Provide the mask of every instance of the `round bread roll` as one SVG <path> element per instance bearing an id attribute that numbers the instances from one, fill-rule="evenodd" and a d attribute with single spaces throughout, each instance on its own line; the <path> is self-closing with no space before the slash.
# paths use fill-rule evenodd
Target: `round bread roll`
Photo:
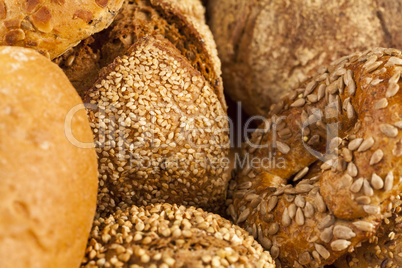
<path id="1" fill-rule="evenodd" d="M 99 158 L 100 184 L 98 210 L 101 214 L 115 211 L 117 206 L 123 209 L 132 205 L 146 205 L 150 203 L 165 202 L 196 206 L 218 212 L 224 205 L 229 175 L 227 171 L 229 163 L 228 154 L 229 144 L 227 115 L 213 89 L 200 73 L 192 67 L 185 57 L 167 40 L 148 37 L 137 41 L 127 54 L 118 58 L 110 65 L 102 71 L 102 75 L 89 92 L 84 102 L 89 103 L 88 111 Z"/>
<path id="2" fill-rule="evenodd" d="M 245 267 L 274 268 L 275 266 L 271 257 L 247 232 L 216 214 L 208 213 L 194 207 L 187 207 L 164 203 L 141 207 L 133 206 L 123 211 L 119 210 L 108 217 L 95 220 L 89 241 L 82 267 L 147 267 L 151 268 L 186 267 Z"/>
<path id="3" fill-rule="evenodd" d="M 402 22 L 399 18 L 401 1 L 372 0 L 352 1 L 335 1 L 329 0 L 309 1 L 299 0 L 295 1 L 269 0 L 217 0 L 208 2 L 209 24 L 214 35 L 222 63 L 223 77 L 226 91 L 234 101 L 241 101 L 244 109 L 248 114 L 263 115 L 268 115 L 270 104 L 279 102 L 281 97 L 295 88 L 302 82 L 315 73 L 318 67 L 325 65 L 338 58 L 356 51 L 363 51 L 377 46 L 402 48 L 402 39 L 400 33 Z"/>
<path id="4" fill-rule="evenodd" d="M 0 267 L 4 268 L 27 267 L 78 267 L 82 259 L 96 208 L 97 178 L 97 163 L 92 134 L 82 102 L 67 78 L 59 67 L 32 49 L 13 47 L 0 47 L 0 219 Z"/>
<path id="5" fill-rule="evenodd" d="M 402 267 L 402 205 L 401 198 L 399 195 L 393 203 L 393 209 L 390 217 L 387 215 L 377 234 L 367 242 L 364 243 L 353 252 L 346 254 L 334 263 L 334 267 L 339 268 L 369 268 L 384 267 L 395 268 Z"/>
<path id="6" fill-rule="evenodd" d="M 70 48 L 76 45 L 82 40 L 97 32 L 98 32 L 109 26 L 122 5 L 123 0 L 86 0 L 82 1 L 74 0 L 0 0 L 0 45 L 21 46 L 33 48 L 48 56 L 52 59 L 60 55 Z"/>
<path id="7" fill-rule="evenodd" d="M 116 57 L 121 56 L 134 44 L 143 37 L 160 35 L 169 40 L 187 59 L 194 68 L 200 72 L 215 91 L 224 109 L 226 109 L 226 104 L 224 96 L 221 75 L 221 67 L 213 37 L 205 21 L 204 15 L 205 11 L 199 0 L 140 0 L 136 1 L 125 1 L 119 14 L 109 28 L 89 38 L 76 47 L 55 60 L 64 71 L 81 96 L 94 84 L 98 77 L 99 70 L 112 62 Z"/>
<path id="8" fill-rule="evenodd" d="M 319 267 L 332 263 L 347 251 L 351 252 L 363 242 L 373 236 L 381 221 L 392 207 L 389 203 L 402 192 L 402 95 L 400 78 L 402 70 L 402 52 L 395 49 L 378 48 L 362 53 L 357 53 L 339 59 L 284 97 L 283 101 L 274 106 L 269 116 L 253 134 L 251 140 L 245 143 L 243 155 L 244 166 L 240 168 L 230 188 L 232 202 L 227 211 L 239 225 L 251 232 L 266 249 L 270 249 L 272 257 L 285 267 Z"/>

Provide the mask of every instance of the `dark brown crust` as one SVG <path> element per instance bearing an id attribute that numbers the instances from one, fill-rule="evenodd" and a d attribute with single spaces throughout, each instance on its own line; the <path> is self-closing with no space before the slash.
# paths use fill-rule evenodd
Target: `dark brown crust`
<path id="1" fill-rule="evenodd" d="M 195 68 L 201 72 L 205 78 L 213 87 L 223 106 L 226 110 L 226 104 L 223 93 L 223 88 L 220 73 L 216 66 L 220 66 L 212 56 L 203 39 L 200 31 L 204 29 L 197 29 L 181 11 L 172 7 L 169 3 L 162 1 L 136 0 L 125 3 L 120 13 L 110 27 L 102 32 L 93 36 L 94 41 L 77 46 L 72 53 L 79 59 L 82 50 L 87 50 L 86 46 L 90 47 L 92 51 L 99 51 L 101 57 L 95 60 L 93 65 L 97 65 L 101 68 L 106 66 L 112 62 L 115 58 L 124 54 L 127 49 L 139 39 L 148 35 L 153 36 L 161 35 L 168 39 L 176 46 Z M 71 54 L 69 53 L 56 60 L 69 77 L 73 84 L 77 84 L 77 90 L 82 97 L 88 89 L 87 85 L 95 82 L 98 76 L 88 75 L 83 77 L 82 72 L 94 73 L 87 67 L 85 72 L 85 66 L 77 66 L 77 62 L 70 66 L 66 66 L 66 61 Z"/>
<path id="2" fill-rule="evenodd" d="M 264 131 L 264 123 L 254 135 L 251 140 L 253 144 L 268 145 L 268 148 L 255 148 L 245 144 L 244 156 L 260 159 L 271 154 L 275 158 L 283 158 L 284 166 L 278 166 L 270 160 L 272 167 L 244 167 L 239 170 L 233 194 L 233 204 L 228 210 L 235 220 L 256 236 L 262 244 L 271 247 L 271 254 L 274 258 L 278 257 L 282 265 L 297 267 L 316 267 L 334 262 L 339 257 L 348 250 L 351 251 L 361 243 L 374 235 L 391 202 L 402 190 L 402 182 L 398 179 L 402 174 L 402 159 L 395 153 L 402 136 L 399 125 L 402 118 L 402 91 L 394 90 L 402 85 L 399 80 L 402 62 L 401 52 L 397 50 L 375 49 L 361 54 L 357 54 L 342 58 L 331 65 L 320 74 L 302 84 L 301 88 L 293 91 L 274 107 L 269 117 L 273 123 L 277 118 L 283 118 L 276 125 L 278 130 L 273 141 L 273 130 Z M 324 154 L 325 142 L 334 145 L 333 152 L 327 148 L 324 165 L 311 154 L 311 149 Z M 296 182 L 292 182 L 293 178 L 306 167 L 310 167 L 310 172 Z M 279 229 L 271 234 L 269 230 L 274 223 L 279 224 Z M 308 201 L 314 209 L 312 216 L 304 216 L 310 214 L 311 210 L 304 207 Z M 330 126 L 334 127 L 331 138 L 325 135 Z M 324 88 L 322 99 L 317 101 L 320 88 Z M 321 166 L 323 171 L 312 171 L 315 164 Z M 345 234 L 344 230 L 349 230 L 348 239 L 341 237 Z M 260 225 L 263 235 L 255 231 Z M 302 133 L 299 123 L 306 124 Z M 318 142 L 309 143 L 316 136 Z M 299 197 L 299 206 L 294 200 Z M 274 205 L 268 210 L 270 201 Z M 358 186 L 360 179 L 364 186 Z M 360 137 L 364 140 L 359 145 Z M 313 259 L 314 254 L 319 257 Z"/>

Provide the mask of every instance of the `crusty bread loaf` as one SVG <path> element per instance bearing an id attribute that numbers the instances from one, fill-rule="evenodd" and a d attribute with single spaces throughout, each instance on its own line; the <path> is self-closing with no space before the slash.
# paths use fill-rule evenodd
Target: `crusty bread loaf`
<path id="1" fill-rule="evenodd" d="M 21 46 L 33 48 L 48 56 L 53 59 L 89 36 L 104 29 L 110 24 L 122 5 L 123 0 L 85 0 L 83 1 L 75 0 L 0 0 L 0 45 Z"/>
<path id="2" fill-rule="evenodd" d="M 0 213 L 0 268 L 14 268 L 18 267 L 31 268 L 78 267 L 83 256 L 87 239 L 95 212 L 97 185 L 97 162 L 94 148 L 82 149 L 77 141 L 87 143 L 87 147 L 94 143 L 86 114 L 83 108 L 75 113 L 76 108 L 83 103 L 59 67 L 34 50 L 16 47 L 0 47 Z"/>
<path id="3" fill-rule="evenodd" d="M 223 208 L 226 197 L 226 190 L 229 177 L 226 171 L 229 163 L 227 159 L 229 144 L 227 115 L 213 89 L 201 74 L 187 60 L 169 40 L 162 38 L 147 37 L 137 41 L 126 55 L 117 58 L 113 63 L 103 70 L 101 76 L 84 98 L 85 102 L 90 104 L 88 111 L 99 158 L 100 184 L 98 199 L 98 211 L 103 216 L 119 208 L 124 209 L 132 205 L 146 205 L 152 203 L 165 202 L 196 206 L 217 212 Z"/>
<path id="4" fill-rule="evenodd" d="M 200 72 L 214 89 L 225 110 L 226 106 L 221 78 L 220 63 L 211 32 L 205 23 L 204 14 L 204 9 L 199 0 L 183 0 L 179 1 L 167 0 L 127 0 L 115 20 L 109 28 L 95 35 L 61 57 L 55 60 L 65 72 L 81 96 L 91 87 L 98 77 L 97 73 L 102 68 L 113 62 L 116 57 L 121 56 L 138 40 L 146 36 L 154 36 L 161 35 L 168 39 L 184 55 L 194 68 Z"/>
<path id="5" fill-rule="evenodd" d="M 377 48 L 361 53 L 357 53 L 341 58 L 322 69 L 321 73 L 304 82 L 301 86 L 285 96 L 274 108 L 243 148 L 244 165 L 238 168 L 236 183 L 231 184 L 230 195 L 233 201 L 228 210 L 235 222 L 254 234 L 266 249 L 270 249 L 272 257 L 286 267 L 319 267 L 332 263 L 343 254 L 352 251 L 375 234 L 383 218 L 390 214 L 390 204 L 402 190 L 402 102 L 401 79 L 402 51 L 394 49 Z"/>
<path id="6" fill-rule="evenodd" d="M 369 0 L 355 1 L 335 1 L 329 0 L 307 1 L 299 0 L 295 1 L 269 0 L 215 0 L 208 3 L 209 24 L 214 35 L 222 63 L 222 69 L 226 92 L 236 101 L 241 101 L 244 108 L 249 114 L 267 114 L 272 103 L 277 103 L 283 95 L 296 87 L 315 72 L 318 67 L 328 64 L 333 60 L 356 51 L 363 51 L 376 46 L 402 48 L 402 39 L 400 33 L 402 23 L 399 19 L 402 1 Z"/>
<path id="7" fill-rule="evenodd" d="M 133 206 L 123 211 L 119 210 L 107 217 L 95 220 L 82 266 L 87 268 L 94 267 L 146 267 L 153 268 L 184 267 L 194 268 L 211 267 L 244 267 L 274 268 L 274 263 L 268 252 L 264 250 L 258 242 L 244 230 L 218 215 L 206 212 L 200 209 L 168 204 L 164 203 L 141 207 Z"/>

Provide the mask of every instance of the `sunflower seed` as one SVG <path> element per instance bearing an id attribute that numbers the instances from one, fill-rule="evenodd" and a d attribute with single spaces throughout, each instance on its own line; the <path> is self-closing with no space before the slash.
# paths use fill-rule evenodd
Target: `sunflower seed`
<path id="1" fill-rule="evenodd" d="M 394 180 L 394 176 L 392 171 L 390 171 L 387 175 L 385 179 L 384 186 L 384 191 L 390 191 L 393 187 Z"/>
<path id="2" fill-rule="evenodd" d="M 294 218 L 296 214 L 296 208 L 295 204 L 291 204 L 288 208 L 289 216 L 292 218 Z"/>
<path id="3" fill-rule="evenodd" d="M 350 189 L 353 193 L 358 193 L 361 189 L 363 185 L 364 179 L 362 178 L 357 179 L 351 186 Z"/>
<path id="4" fill-rule="evenodd" d="M 249 181 L 239 184 L 238 189 L 250 189 L 252 186 L 252 182 Z"/>
<path id="5" fill-rule="evenodd" d="M 364 179 L 363 184 L 363 191 L 366 196 L 370 196 L 370 197 L 374 195 L 374 192 L 369 183 L 367 179 Z"/>
<path id="6" fill-rule="evenodd" d="M 267 211 L 268 213 L 272 211 L 276 206 L 278 202 L 278 197 L 276 196 L 271 196 L 271 197 L 268 202 L 267 209 Z"/>
<path id="7" fill-rule="evenodd" d="M 309 171 L 309 167 L 305 167 L 305 168 L 298 172 L 294 178 L 293 177 L 293 181 L 297 181 L 304 177 L 308 172 Z"/>
<path id="8" fill-rule="evenodd" d="M 250 212 L 251 212 L 249 208 L 245 209 L 242 213 L 240 213 L 237 223 L 239 224 L 243 222 L 247 219 L 250 214 Z"/>
<path id="9" fill-rule="evenodd" d="M 370 84 L 370 85 L 375 86 L 384 81 L 383 79 L 379 79 L 377 78 L 373 80 L 372 81 Z"/>
<path id="10" fill-rule="evenodd" d="M 373 205 L 364 205 L 363 208 L 366 213 L 374 215 L 378 215 L 380 212 L 381 211 L 379 206 Z"/>
<path id="11" fill-rule="evenodd" d="M 347 116 L 349 120 L 352 120 L 355 116 L 355 111 L 352 104 L 349 102 L 347 105 Z"/>
<path id="12" fill-rule="evenodd" d="M 315 81 L 311 81 L 313 82 L 308 83 L 304 92 L 304 97 L 308 96 L 311 92 L 313 92 L 317 85 L 317 82 Z"/>
<path id="13" fill-rule="evenodd" d="M 400 79 L 401 73 L 399 70 L 398 72 L 397 72 L 389 79 L 389 83 L 392 84 L 397 84 Z"/>
<path id="14" fill-rule="evenodd" d="M 326 86 L 325 84 L 321 84 L 318 89 L 317 95 L 318 99 L 318 101 L 322 99 L 325 95 L 326 90 Z"/>
<path id="15" fill-rule="evenodd" d="M 318 211 L 322 213 L 324 213 L 325 212 L 327 208 L 323 198 L 322 197 L 318 192 L 315 198 L 316 203 Z"/>
<path id="16" fill-rule="evenodd" d="M 327 87 L 327 92 L 330 94 L 335 94 L 337 93 L 339 88 L 338 87 L 338 82 L 339 84 L 338 80 L 333 82 Z"/>
<path id="17" fill-rule="evenodd" d="M 357 221 L 353 223 L 354 226 L 360 230 L 366 232 L 373 232 L 375 228 L 375 226 L 371 223 L 364 221 Z"/>
<path id="18" fill-rule="evenodd" d="M 252 225 L 252 232 L 251 233 L 255 240 L 256 238 L 257 240 L 258 235 L 257 231 L 257 227 L 255 223 Z"/>
<path id="19" fill-rule="evenodd" d="M 352 151 L 353 151 L 357 150 L 363 141 L 363 139 L 361 138 L 357 138 L 353 140 L 348 144 L 348 149 Z"/>
<path id="20" fill-rule="evenodd" d="M 324 231 L 320 234 L 320 238 L 324 243 L 328 243 L 332 240 L 333 236 L 333 228 L 331 225 L 331 227 L 324 229 Z"/>
<path id="21" fill-rule="evenodd" d="M 276 144 L 278 150 L 283 154 L 288 154 L 290 150 L 290 147 L 286 144 L 279 141 L 277 141 Z"/>
<path id="22" fill-rule="evenodd" d="M 342 150 L 342 154 L 344 158 L 345 161 L 349 163 L 350 162 L 353 160 L 353 156 L 352 152 L 347 148 L 345 146 Z"/>
<path id="23" fill-rule="evenodd" d="M 348 87 L 348 92 L 350 96 L 354 96 L 356 91 L 356 85 L 353 78 L 353 71 L 351 70 L 347 70 L 347 71 L 344 78 L 346 86 Z"/>
<path id="24" fill-rule="evenodd" d="M 368 150 L 373 146 L 375 142 L 373 138 L 371 137 L 369 138 L 364 140 L 361 144 L 358 149 L 358 152 L 364 152 Z"/>
<path id="25" fill-rule="evenodd" d="M 304 213 L 305 217 L 310 218 L 314 216 L 314 211 L 315 213 L 313 205 L 309 202 L 306 202 L 305 209 L 304 208 Z"/>
<path id="26" fill-rule="evenodd" d="M 249 204 L 252 209 L 256 208 L 260 203 L 261 201 L 261 197 L 258 197 L 254 199 L 249 203 L 251 204 Z"/>
<path id="27" fill-rule="evenodd" d="M 397 122 L 394 124 L 397 128 L 402 129 L 402 121 L 398 121 L 400 122 Z"/>
<path id="28" fill-rule="evenodd" d="M 334 231 L 333 232 L 335 236 L 339 239 L 346 239 L 346 240 L 350 239 L 354 237 L 356 237 L 356 235 L 349 227 L 340 225 L 338 225 L 334 227 Z"/>
<path id="29" fill-rule="evenodd" d="M 300 226 L 304 225 L 305 220 L 303 212 L 301 208 L 298 208 L 296 212 L 296 216 L 295 219 L 296 223 Z"/>
<path id="30" fill-rule="evenodd" d="M 296 100 L 296 101 L 291 104 L 291 107 L 300 107 L 304 105 L 305 105 L 306 102 L 304 98 L 300 98 Z"/>
<path id="31" fill-rule="evenodd" d="M 270 110 L 270 111 L 272 114 L 276 114 L 280 112 L 283 108 L 284 104 L 285 103 L 281 102 L 276 104 L 271 105 Z"/>
<path id="32" fill-rule="evenodd" d="M 322 258 L 327 259 L 330 257 L 330 253 L 325 247 L 321 245 L 316 243 L 315 246 L 316 251 L 319 253 Z"/>
<path id="33" fill-rule="evenodd" d="M 296 193 L 299 194 L 307 193 L 311 191 L 314 187 L 313 185 L 305 184 L 300 184 L 300 183 L 294 188 Z"/>
<path id="34" fill-rule="evenodd" d="M 384 184 L 384 182 L 380 176 L 379 176 L 375 173 L 373 173 L 371 180 L 371 185 L 372 185 L 374 189 L 379 190 L 383 188 Z"/>
<path id="35" fill-rule="evenodd" d="M 398 93 L 399 89 L 399 85 L 397 84 L 390 84 L 388 87 L 386 94 L 386 98 L 390 98 L 394 96 Z"/>
<path id="36" fill-rule="evenodd" d="M 307 96 L 307 100 L 312 103 L 316 103 L 318 100 L 318 96 L 316 94 L 312 94 Z"/>
<path id="37" fill-rule="evenodd" d="M 231 218 L 236 218 L 233 216 L 236 216 L 235 209 L 233 205 L 234 204 L 230 204 L 227 210 L 228 214 L 231 216 L 233 217 Z"/>
<path id="38" fill-rule="evenodd" d="M 280 227 L 278 223 L 273 223 L 269 226 L 268 230 L 268 234 L 270 235 L 274 235 L 278 233 Z"/>
<path id="39" fill-rule="evenodd" d="M 278 131 L 278 136 L 282 139 L 289 139 L 292 135 L 292 133 L 289 128 L 286 128 L 280 131 Z"/>
<path id="40" fill-rule="evenodd" d="M 244 200 L 249 202 L 249 201 L 253 200 L 260 197 L 259 196 L 259 195 L 252 193 L 248 193 L 250 194 L 245 195 Z"/>
<path id="41" fill-rule="evenodd" d="M 358 204 L 363 205 L 367 205 L 371 203 L 371 198 L 367 196 L 360 196 L 355 199 Z"/>
<path id="42" fill-rule="evenodd" d="M 398 129 L 395 127 L 389 124 L 381 124 L 380 127 L 381 132 L 385 134 L 387 137 L 392 138 L 396 137 L 398 134 Z"/>
<path id="43" fill-rule="evenodd" d="M 375 151 L 372 156 L 370 160 L 370 165 L 374 165 L 380 162 L 383 158 L 384 154 L 382 150 L 380 149 L 379 149 Z"/>
<path id="44" fill-rule="evenodd" d="M 383 98 L 379 100 L 374 104 L 374 108 L 377 109 L 383 109 L 387 107 L 388 105 L 388 100 L 385 98 Z"/>
<path id="45" fill-rule="evenodd" d="M 309 264 L 312 261 L 310 253 L 306 251 L 307 252 L 304 252 L 299 256 L 299 260 L 300 264 L 305 266 Z"/>
<path id="46" fill-rule="evenodd" d="M 364 65 L 365 67 L 363 68 L 365 68 L 368 73 L 369 73 L 377 69 L 383 62 L 381 61 L 373 62 L 369 62 L 369 61 Z"/>
<path id="47" fill-rule="evenodd" d="M 272 259 L 274 259 L 278 258 L 280 251 L 278 246 L 274 245 L 271 247 L 271 251 L 270 251 Z"/>
<path id="48" fill-rule="evenodd" d="M 323 218 L 318 224 L 318 226 L 317 224 L 318 229 L 323 230 L 324 228 L 328 228 L 329 227 L 335 223 L 335 217 L 332 215 L 329 214 Z"/>
<path id="49" fill-rule="evenodd" d="M 350 176 L 355 177 L 358 175 L 358 171 L 356 165 L 352 162 L 350 162 L 347 167 L 347 171 Z"/>
<path id="50" fill-rule="evenodd" d="M 397 57 L 390 57 L 388 61 L 384 66 L 387 67 L 392 67 L 396 65 L 402 65 L 402 59 Z"/>
<path id="51" fill-rule="evenodd" d="M 306 203 L 305 198 L 300 195 L 298 195 L 297 197 L 296 195 L 295 202 L 296 206 L 301 207 L 299 208 L 303 208 L 304 207 Z"/>
<path id="52" fill-rule="evenodd" d="M 288 208 L 285 208 L 285 209 L 282 216 L 282 224 L 286 227 L 290 225 L 291 223 L 291 217 L 289 215 Z"/>
<path id="53" fill-rule="evenodd" d="M 260 244 L 267 250 L 271 250 L 270 249 L 272 246 L 272 242 L 269 238 L 263 237 L 259 239 Z"/>
<path id="54" fill-rule="evenodd" d="M 319 253 L 315 250 L 312 252 L 313 259 L 314 258 L 317 263 L 321 263 L 321 258 Z"/>
<path id="55" fill-rule="evenodd" d="M 331 248 L 335 251 L 342 251 L 346 249 L 350 244 L 351 246 L 351 242 L 346 240 L 340 239 L 341 240 L 336 240 L 331 243 Z"/>

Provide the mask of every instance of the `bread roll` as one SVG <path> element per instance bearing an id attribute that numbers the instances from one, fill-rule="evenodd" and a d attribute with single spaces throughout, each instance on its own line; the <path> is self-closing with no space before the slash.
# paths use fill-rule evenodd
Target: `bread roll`
<path id="1" fill-rule="evenodd" d="M 0 45 L 21 46 L 33 48 L 48 56 L 52 59 L 60 55 L 70 48 L 76 45 L 82 40 L 97 32 L 98 32 L 109 26 L 124 1 L 122 0 L 42 0 L 0 0 Z"/>
<path id="2" fill-rule="evenodd" d="M 84 253 L 85 247 L 95 212 L 97 187 L 97 162 L 94 148 L 84 149 L 78 146 L 90 147 L 93 142 L 92 135 L 82 102 L 67 78 L 59 68 L 34 50 L 15 47 L 0 47 L 0 222 L 0 267 L 5 268 L 25 267 L 30 268 L 78 267 Z M 75 108 L 82 106 L 75 114 Z"/>
<path id="3" fill-rule="evenodd" d="M 236 101 L 241 101 L 244 109 L 250 114 L 267 115 L 271 103 L 277 103 L 283 95 L 293 89 L 310 76 L 314 74 L 318 67 L 325 65 L 336 59 L 356 51 L 363 51 L 376 46 L 402 48 L 402 39 L 400 33 L 402 23 L 399 18 L 402 1 L 398 0 L 392 1 L 379 0 L 341 1 L 324 0 L 312 1 L 297 0 L 293 1 L 273 0 L 215 0 L 208 3 L 209 24 L 214 35 L 222 63 L 222 69 L 226 92 Z"/>
<path id="4" fill-rule="evenodd" d="M 285 97 L 274 108 L 245 145 L 243 150 L 244 164 L 238 171 L 230 193 L 232 203 L 227 210 L 235 222 L 258 237 L 259 241 L 283 267 L 319 267 L 332 263 L 346 252 L 350 252 L 374 235 L 384 217 L 390 213 L 389 203 L 402 192 L 402 101 L 401 78 L 402 51 L 394 49 L 375 48 L 364 53 L 357 53 L 338 59 Z"/>
<path id="5" fill-rule="evenodd" d="M 226 171 L 229 165 L 228 152 L 229 144 L 227 115 L 213 89 L 200 73 L 194 69 L 180 51 L 167 40 L 148 37 L 140 40 L 123 56 L 118 58 L 110 65 L 102 71 L 102 75 L 88 93 L 85 102 L 90 104 L 88 112 L 99 159 L 100 183 L 101 187 L 98 199 L 98 210 L 101 215 L 133 205 L 146 205 L 152 203 L 165 202 L 196 206 L 217 212 L 223 208 L 226 197 L 226 190 L 229 177 Z"/>
<path id="6" fill-rule="evenodd" d="M 205 23 L 204 14 L 204 9 L 199 0 L 183 0 L 179 1 L 167 0 L 138 0 L 134 1 L 125 1 L 120 13 L 109 28 L 87 39 L 81 44 L 61 57 L 55 60 L 65 72 L 81 96 L 91 87 L 98 77 L 99 70 L 112 62 L 116 57 L 121 56 L 138 40 L 146 36 L 162 36 L 169 40 L 187 59 L 195 69 L 200 72 L 215 91 L 224 109 L 226 109 L 226 104 L 224 96 L 221 76 L 220 63 L 212 35 Z"/>
<path id="7" fill-rule="evenodd" d="M 82 267 L 147 267 L 151 268 L 186 267 L 249 267 L 274 268 L 275 266 L 271 257 L 247 232 L 218 215 L 206 212 L 200 209 L 168 204 L 164 203 L 141 207 L 133 206 L 123 211 L 119 210 L 107 217 L 96 220 L 92 230 Z"/>

